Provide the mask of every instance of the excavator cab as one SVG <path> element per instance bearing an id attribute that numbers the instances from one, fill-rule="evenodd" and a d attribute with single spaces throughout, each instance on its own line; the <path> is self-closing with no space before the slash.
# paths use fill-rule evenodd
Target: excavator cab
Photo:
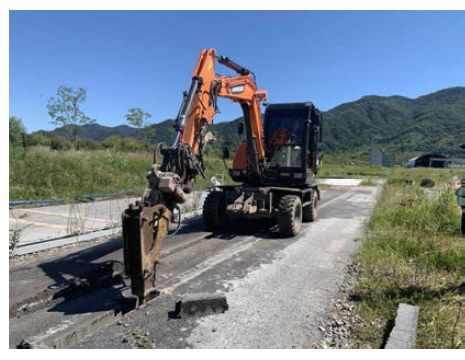
<path id="1" fill-rule="evenodd" d="M 250 166 L 254 157 L 254 151 L 248 151 L 256 142 L 255 137 L 251 135 L 239 145 L 230 174 L 233 180 L 243 184 L 217 186 L 207 197 L 204 204 L 204 223 L 208 229 L 220 229 L 228 215 L 237 215 L 253 218 L 265 218 L 276 220 L 280 234 L 285 237 L 295 236 L 299 233 L 303 222 L 313 222 L 317 215 L 317 204 L 321 194 L 314 181 L 321 164 L 322 152 L 322 115 L 310 101 L 305 103 L 271 104 L 266 106 L 263 129 L 264 158 L 258 162 L 260 177 L 253 176 L 253 166 Z M 247 132 L 247 117 L 245 113 L 245 129 Z"/>
<path id="2" fill-rule="evenodd" d="M 265 174 L 265 184 L 270 185 L 292 186 L 301 187 L 313 183 L 321 163 L 322 118 L 320 113 L 311 102 L 306 103 L 278 104 L 268 105 L 265 113 L 264 128 L 267 164 Z"/>

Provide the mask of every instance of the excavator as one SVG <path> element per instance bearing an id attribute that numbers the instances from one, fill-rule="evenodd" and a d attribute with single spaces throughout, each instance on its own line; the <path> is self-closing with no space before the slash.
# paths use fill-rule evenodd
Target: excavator
<path id="1" fill-rule="evenodd" d="M 218 56 L 214 49 L 203 49 L 193 72 L 190 88 L 184 93 L 179 112 L 174 122 L 175 136 L 171 145 L 159 144 L 154 154 L 153 164 L 147 174 L 148 185 L 141 200 L 129 206 L 122 214 L 124 262 L 126 275 L 131 278 L 131 290 L 141 305 L 155 293 L 156 270 L 163 242 L 170 230 L 170 226 L 178 214 L 178 228 L 181 221 L 179 205 L 185 202 L 197 175 L 206 176 L 202 154 L 206 144 L 212 137 L 208 129 L 219 110 L 217 101 L 219 97 L 227 98 L 241 106 L 244 120 L 238 124 L 238 135 L 243 138 L 235 154 L 229 174 L 233 181 L 240 184 L 214 186 L 205 199 L 203 207 L 203 224 L 207 229 L 219 231 L 229 215 L 239 215 L 254 219 L 267 218 L 276 221 L 279 232 L 283 237 L 294 237 L 300 232 L 303 222 L 315 221 L 320 193 L 315 181 L 322 157 L 322 114 L 312 103 L 265 104 L 264 123 L 261 114 L 261 105 L 267 98 L 266 91 L 258 89 L 254 72 L 223 56 Z M 216 73 L 214 66 L 218 63 L 234 71 L 237 76 L 223 76 Z M 229 157 L 229 148 L 223 147 L 224 164 Z M 157 158 L 157 153 L 161 154 L 161 162 Z"/>

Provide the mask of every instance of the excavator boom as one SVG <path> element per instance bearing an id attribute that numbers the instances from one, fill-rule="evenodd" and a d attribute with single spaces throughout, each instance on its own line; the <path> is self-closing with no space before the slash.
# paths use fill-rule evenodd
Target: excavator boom
<path id="1" fill-rule="evenodd" d="M 191 189 L 189 185 L 198 174 L 205 176 L 202 153 L 209 136 L 207 130 L 218 110 L 217 97 L 224 97 L 240 104 L 244 114 L 247 142 L 236 155 L 238 163 L 245 167 L 251 178 L 258 183 L 262 180 L 262 166 L 265 156 L 260 110 L 260 102 L 266 100 L 266 91 L 258 90 L 253 72 L 243 67 L 224 56 L 217 56 L 215 49 L 203 49 L 192 75 L 192 81 L 188 92 L 184 93 L 180 109 L 174 123 L 175 133 L 173 143 L 169 146 L 162 144 L 160 151 L 162 155 L 162 162 L 158 165 L 155 160 L 147 175 L 148 186 L 141 201 L 131 206 L 123 212 L 123 227 L 124 257 L 126 274 L 131 278 L 132 293 L 139 298 L 139 303 L 143 303 L 147 297 L 155 288 L 156 267 L 164 239 L 167 235 L 174 212 L 186 199 L 186 195 Z M 222 76 L 215 73 L 215 61 L 236 72 L 238 76 Z"/>

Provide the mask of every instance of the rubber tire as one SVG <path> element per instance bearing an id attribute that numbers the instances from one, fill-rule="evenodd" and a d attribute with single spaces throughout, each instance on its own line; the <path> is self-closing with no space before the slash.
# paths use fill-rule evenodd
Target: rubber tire
<path id="1" fill-rule="evenodd" d="M 225 198 L 223 192 L 217 191 L 213 191 L 208 194 L 204 202 L 203 207 L 203 223 L 206 229 L 210 230 L 214 230 L 220 228 L 222 224 L 226 219 L 226 205 Z"/>
<path id="2" fill-rule="evenodd" d="M 305 222 L 312 222 L 316 220 L 317 215 L 317 211 L 318 201 L 316 193 L 312 193 L 311 198 L 311 204 L 308 205 L 303 208 L 302 221 Z"/>
<path id="3" fill-rule="evenodd" d="M 295 236 L 300 232 L 302 225 L 302 205 L 300 197 L 293 195 L 286 195 L 281 198 L 279 203 L 277 221 L 280 234 L 284 237 L 291 237 Z"/>

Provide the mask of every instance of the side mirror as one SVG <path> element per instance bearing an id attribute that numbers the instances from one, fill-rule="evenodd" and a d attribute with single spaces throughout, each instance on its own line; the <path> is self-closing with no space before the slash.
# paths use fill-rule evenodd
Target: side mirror
<path id="1" fill-rule="evenodd" d="M 238 127 L 237 132 L 238 130 L 238 135 L 242 135 L 244 132 L 244 125 L 241 121 L 239 124 L 238 122 Z"/>
<path id="2" fill-rule="evenodd" d="M 229 159 L 230 155 L 229 150 L 227 147 L 223 147 L 223 160 L 225 160 Z"/>

